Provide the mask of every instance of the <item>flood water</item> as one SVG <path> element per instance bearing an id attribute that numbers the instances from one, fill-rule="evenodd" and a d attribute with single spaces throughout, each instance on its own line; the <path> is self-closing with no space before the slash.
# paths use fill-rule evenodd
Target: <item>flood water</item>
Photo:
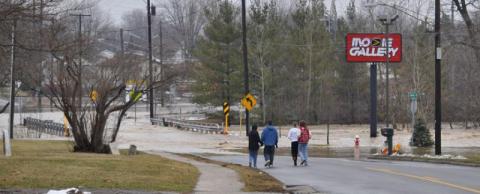
<path id="1" fill-rule="evenodd" d="M 310 146 L 308 150 L 309 150 L 309 156 L 314 157 L 339 158 L 353 158 L 354 154 L 353 146 L 352 148 L 344 147 L 340 147 L 318 146 Z M 468 158 L 473 156 L 476 157 L 480 157 L 480 147 L 442 147 L 442 154 L 444 155 L 448 154 L 456 156 L 459 155 Z M 404 149 L 403 153 L 408 153 L 416 155 L 423 155 L 425 154 L 434 155 L 435 153 L 434 147 L 424 148 L 411 147 Z M 361 147 L 361 157 L 366 157 L 372 154 L 378 153 L 380 148 L 376 147 Z M 276 155 L 290 156 L 290 148 L 285 147 L 281 147 L 276 150 Z M 246 148 L 242 149 L 237 149 L 234 151 L 239 151 L 244 153 L 248 152 Z M 259 152 L 262 153 L 262 148 Z"/>

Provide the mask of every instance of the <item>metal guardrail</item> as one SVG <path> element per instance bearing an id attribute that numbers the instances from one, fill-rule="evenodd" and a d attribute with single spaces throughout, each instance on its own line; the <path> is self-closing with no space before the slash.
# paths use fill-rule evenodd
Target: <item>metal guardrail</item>
<path id="1" fill-rule="evenodd" d="M 29 130 L 33 130 L 40 133 L 44 133 L 52 135 L 61 136 L 65 136 L 65 133 L 64 124 L 58 123 L 56 123 L 50 120 L 44 120 L 36 119 L 28 117 L 24 119 L 24 126 Z"/>
<path id="2" fill-rule="evenodd" d="M 205 123 L 189 121 L 176 119 L 168 118 L 152 118 L 151 121 L 153 125 L 159 125 L 175 127 L 181 129 L 192 130 L 190 131 L 205 133 L 215 133 L 215 134 L 219 133 L 223 131 L 222 127 L 218 124 L 214 123 Z"/>

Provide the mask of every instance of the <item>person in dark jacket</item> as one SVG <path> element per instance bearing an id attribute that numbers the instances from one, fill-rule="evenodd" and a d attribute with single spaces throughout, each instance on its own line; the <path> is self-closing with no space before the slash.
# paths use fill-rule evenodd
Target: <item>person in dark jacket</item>
<path id="1" fill-rule="evenodd" d="M 275 151 L 275 147 L 278 147 L 278 134 L 277 129 L 273 127 L 272 121 L 268 121 L 268 122 L 267 126 L 263 129 L 261 137 L 261 141 L 265 144 L 264 151 L 264 155 L 266 163 L 265 162 L 265 167 L 272 167 L 273 163 L 274 155 Z"/>
<path id="2" fill-rule="evenodd" d="M 248 148 L 249 152 L 249 167 L 252 167 L 257 168 L 256 163 L 257 165 L 257 156 L 259 148 L 264 145 L 260 139 L 259 134 L 257 130 L 257 125 L 253 124 L 252 129 L 249 133 L 249 144 Z"/>

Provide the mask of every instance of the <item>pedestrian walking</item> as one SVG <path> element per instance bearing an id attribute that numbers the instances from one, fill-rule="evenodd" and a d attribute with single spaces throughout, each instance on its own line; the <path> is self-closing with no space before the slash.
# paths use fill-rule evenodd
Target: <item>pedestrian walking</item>
<path id="1" fill-rule="evenodd" d="M 275 148 L 278 147 L 278 134 L 277 129 L 273 127 L 273 125 L 272 121 L 268 121 L 267 125 L 263 130 L 261 136 L 261 140 L 264 144 L 264 155 L 266 163 L 265 162 L 265 167 L 272 167 L 273 165 L 274 156 L 275 152 Z"/>
<path id="2" fill-rule="evenodd" d="M 259 148 L 264 145 L 263 144 L 262 141 L 261 142 L 259 134 L 257 130 L 257 125 L 253 124 L 252 127 L 251 131 L 249 133 L 249 147 L 248 145 L 249 153 L 249 167 L 252 167 L 257 168 L 257 157 Z"/>
<path id="3" fill-rule="evenodd" d="M 302 160 L 300 165 L 308 166 L 308 161 L 307 163 L 308 157 L 308 143 L 311 138 L 311 133 L 307 127 L 305 121 L 301 121 L 299 125 L 300 125 L 300 135 L 298 139 L 299 147 L 299 151 L 301 160 Z"/>
<path id="4" fill-rule="evenodd" d="M 294 121 L 293 126 L 289 131 L 287 137 L 291 142 L 291 153 L 294 164 L 294 166 L 297 166 L 298 148 L 298 139 L 301 133 L 299 128 L 297 128 L 297 123 L 295 122 Z"/>

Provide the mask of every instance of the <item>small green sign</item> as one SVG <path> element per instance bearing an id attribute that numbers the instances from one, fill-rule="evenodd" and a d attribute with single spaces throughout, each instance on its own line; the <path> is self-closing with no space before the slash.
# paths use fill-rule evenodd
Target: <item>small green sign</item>
<path id="1" fill-rule="evenodd" d="M 415 100 L 417 98 L 417 94 L 414 90 L 413 92 L 410 92 L 409 95 L 411 100 Z"/>

